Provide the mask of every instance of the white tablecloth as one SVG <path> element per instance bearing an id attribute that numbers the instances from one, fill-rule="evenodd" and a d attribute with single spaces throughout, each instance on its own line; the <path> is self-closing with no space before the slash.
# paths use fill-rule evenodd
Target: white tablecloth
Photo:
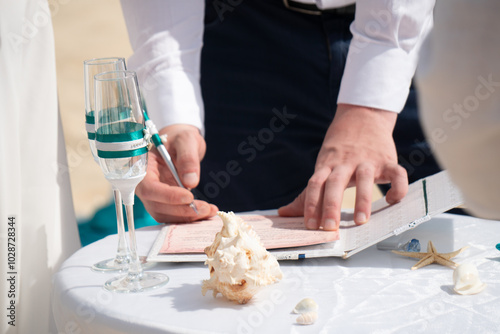
<path id="1" fill-rule="evenodd" d="M 417 260 L 379 250 L 374 246 L 346 260 L 335 258 L 310 259 L 280 262 L 285 278 L 279 283 L 263 288 L 248 304 L 240 305 L 228 301 L 222 297 L 201 296 L 201 281 L 209 277 L 208 268 L 201 263 L 168 264 L 160 263 L 150 270 L 165 273 L 170 277 L 170 282 L 159 290 L 138 294 L 116 294 L 104 290 L 103 283 L 114 275 L 91 272 L 90 265 L 114 254 L 117 242 L 116 235 L 110 236 L 81 249 L 66 261 L 54 277 L 53 309 L 59 331 L 65 333 L 303 333 L 500 333 L 500 253 L 494 246 L 500 242 L 500 222 L 447 214 L 443 214 L 398 237 L 403 241 L 416 237 L 422 244 L 422 251 L 426 250 L 428 240 L 432 240 L 438 252 L 449 252 L 468 245 L 468 249 L 454 259 L 456 263 L 472 262 L 477 266 L 481 280 L 489 286 L 480 294 L 468 296 L 457 295 L 453 290 L 453 269 L 434 264 L 414 271 L 409 269 Z M 314 298 L 319 305 L 319 317 L 315 325 L 303 326 L 295 324 L 296 315 L 291 313 L 296 303 L 306 297 Z M 161 226 L 140 229 L 137 234 L 140 253 L 146 256 Z"/>

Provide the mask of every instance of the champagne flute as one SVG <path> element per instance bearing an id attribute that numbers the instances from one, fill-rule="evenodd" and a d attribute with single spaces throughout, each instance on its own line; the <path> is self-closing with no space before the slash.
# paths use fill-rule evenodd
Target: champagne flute
<path id="1" fill-rule="evenodd" d="M 97 58 L 84 61 L 85 104 L 85 112 L 86 126 L 91 152 L 95 161 L 99 164 L 95 146 L 95 123 L 94 112 L 95 108 L 94 101 L 94 76 L 99 73 L 118 70 L 126 70 L 125 59 L 120 57 L 111 57 L 107 58 Z M 117 223 L 118 245 L 116 254 L 114 258 L 103 260 L 94 264 L 91 270 L 98 271 L 123 271 L 127 270 L 130 260 L 125 234 L 121 195 L 118 189 L 113 188 L 113 194 L 117 218 Z"/>
<path id="2" fill-rule="evenodd" d="M 144 136 L 144 119 L 136 72 L 128 71 L 113 71 L 95 75 L 96 149 L 101 168 L 106 178 L 122 195 L 122 200 L 126 211 L 129 234 L 129 242 L 131 259 L 127 275 L 116 277 L 107 281 L 104 286 L 111 291 L 130 293 L 143 291 L 159 287 L 167 283 L 169 279 L 166 275 L 160 273 L 144 272 L 137 253 L 137 245 L 135 233 L 133 212 L 134 196 L 136 185 L 146 176 L 148 144 Z"/>

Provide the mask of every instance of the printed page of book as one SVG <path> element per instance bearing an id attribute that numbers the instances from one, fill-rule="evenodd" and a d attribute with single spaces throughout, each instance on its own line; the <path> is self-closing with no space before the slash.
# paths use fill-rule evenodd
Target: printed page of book
<path id="1" fill-rule="evenodd" d="M 345 251 L 347 252 L 361 248 L 366 248 L 386 238 L 388 234 L 392 234 L 392 232 L 418 219 L 426 216 L 426 206 L 421 182 L 416 182 L 410 186 L 408 193 L 402 201 L 394 205 L 388 205 L 384 198 L 373 203 L 371 216 L 369 222 L 363 225 L 356 226 L 352 220 L 346 221 L 342 221 L 340 229 L 341 238 L 345 239 Z"/>
<path id="2" fill-rule="evenodd" d="M 323 244 L 297 248 L 292 248 L 276 251 L 270 251 L 279 259 L 293 259 L 334 256 L 346 258 L 392 236 L 397 235 L 431 219 L 431 217 L 463 204 L 463 199 L 461 193 L 451 181 L 447 172 L 443 171 L 432 176 L 417 181 L 410 185 L 408 193 L 401 202 L 391 206 L 382 198 L 372 204 L 372 214 L 370 220 L 367 224 L 358 226 L 354 224 L 352 211 L 342 211 L 340 231 L 340 240 Z"/>
<path id="3" fill-rule="evenodd" d="M 428 201 L 428 207 L 429 215 L 433 216 L 464 204 L 464 200 L 462 195 L 458 188 L 454 185 L 447 172 L 444 171 L 426 178 L 426 189 Z"/>
<path id="4" fill-rule="evenodd" d="M 276 216 L 244 215 L 243 219 L 249 221 L 254 227 L 265 247 L 279 260 L 288 260 L 305 258 L 334 256 L 346 258 L 381 241 L 415 227 L 437 214 L 442 213 L 463 203 L 461 194 L 451 181 L 446 171 L 417 181 L 410 185 L 408 193 L 402 201 L 393 205 L 386 204 L 385 197 L 373 203 L 370 221 L 366 224 L 358 226 L 354 224 L 352 210 L 343 210 L 339 232 L 315 231 L 304 229 L 303 217 L 289 218 Z M 219 217 L 202 222 L 185 224 L 173 224 L 163 228 L 157 238 L 147 259 L 151 261 L 162 261 L 183 262 L 204 261 L 206 257 L 202 250 L 213 242 L 216 233 L 220 231 L 222 223 Z"/>
<path id="5" fill-rule="evenodd" d="M 304 246 L 323 243 L 338 240 L 339 236 L 338 231 L 307 230 L 304 225 L 303 221 L 303 217 L 290 217 L 251 215 L 242 215 L 241 218 L 252 227 L 259 236 L 265 248 L 269 250 L 278 248 Z M 168 226 L 164 241 L 160 251 L 161 254 L 193 253 L 203 253 L 205 247 L 210 246 L 214 240 L 215 236 L 222 228 L 222 221 L 218 216 L 210 219 L 198 222 L 186 224 L 172 224 Z"/>
<path id="6" fill-rule="evenodd" d="M 361 226 L 352 227 L 352 221 L 343 222 L 340 231 L 341 233 L 340 238 L 346 240 L 345 248 L 347 257 L 357 252 L 381 241 L 391 236 L 399 234 L 431 219 L 431 217 L 463 204 L 463 199 L 461 194 L 451 181 L 447 172 L 443 171 L 429 177 L 417 181 L 410 185 L 408 193 L 402 201 L 390 207 L 385 201 L 384 197 L 372 205 L 372 214 L 369 223 Z"/>
<path id="7" fill-rule="evenodd" d="M 382 198 L 372 204 L 372 214 L 368 223 L 360 226 L 355 224 L 352 210 L 342 212 L 339 231 L 340 235 L 340 242 L 333 242 L 305 247 L 284 249 L 279 251 L 271 251 L 279 260 L 286 259 L 293 259 L 336 256 L 346 258 L 368 247 L 393 235 L 395 230 L 406 227 L 416 219 L 426 216 L 424 195 L 421 181 L 411 185 L 408 194 L 401 202 L 391 206 Z"/>

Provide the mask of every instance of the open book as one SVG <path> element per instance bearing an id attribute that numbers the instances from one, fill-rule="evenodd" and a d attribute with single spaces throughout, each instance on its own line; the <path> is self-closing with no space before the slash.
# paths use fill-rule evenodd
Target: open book
<path id="1" fill-rule="evenodd" d="M 327 257 L 331 256 L 346 258 L 383 240 L 413 228 L 437 215 L 462 204 L 463 200 L 461 194 L 451 181 L 446 171 L 437 174 L 417 181 L 411 184 L 408 193 L 402 201 L 390 206 L 383 198 L 373 203 L 370 221 L 363 225 L 358 226 L 354 224 L 352 211 L 342 211 L 340 227 L 338 231 L 307 230 L 304 226 L 303 217 L 288 218 L 275 216 L 249 215 L 242 216 L 245 221 L 253 226 L 265 247 L 279 260 L 287 260 L 316 257 Z M 211 219 L 199 222 L 186 224 L 169 224 L 162 228 L 148 255 L 148 261 L 159 262 L 201 262 L 207 260 L 203 250 L 213 242 L 215 235 L 223 227 L 220 218 L 216 217 Z"/>

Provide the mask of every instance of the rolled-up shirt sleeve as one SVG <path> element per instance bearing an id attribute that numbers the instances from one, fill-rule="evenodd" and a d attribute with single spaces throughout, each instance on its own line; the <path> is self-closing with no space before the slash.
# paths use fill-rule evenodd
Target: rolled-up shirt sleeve
<path id="1" fill-rule="evenodd" d="M 396 112 L 400 112 L 404 106 L 415 71 L 418 59 L 418 52 L 423 41 L 432 26 L 432 13 L 435 0 L 408 0 L 404 1 L 376 0 L 357 0 L 355 19 L 351 26 L 353 37 L 350 46 L 337 102 L 364 106 Z"/>
<path id="2" fill-rule="evenodd" d="M 136 71 L 149 115 L 159 129 L 174 124 L 189 124 L 195 126 L 203 132 L 203 122 L 204 114 L 200 83 L 200 60 L 203 36 L 204 0 L 181 1 L 177 0 L 148 0 L 144 1 L 130 0 L 121 0 L 122 9 L 129 35 L 130 42 L 134 52 L 128 60 L 128 69 Z"/>

